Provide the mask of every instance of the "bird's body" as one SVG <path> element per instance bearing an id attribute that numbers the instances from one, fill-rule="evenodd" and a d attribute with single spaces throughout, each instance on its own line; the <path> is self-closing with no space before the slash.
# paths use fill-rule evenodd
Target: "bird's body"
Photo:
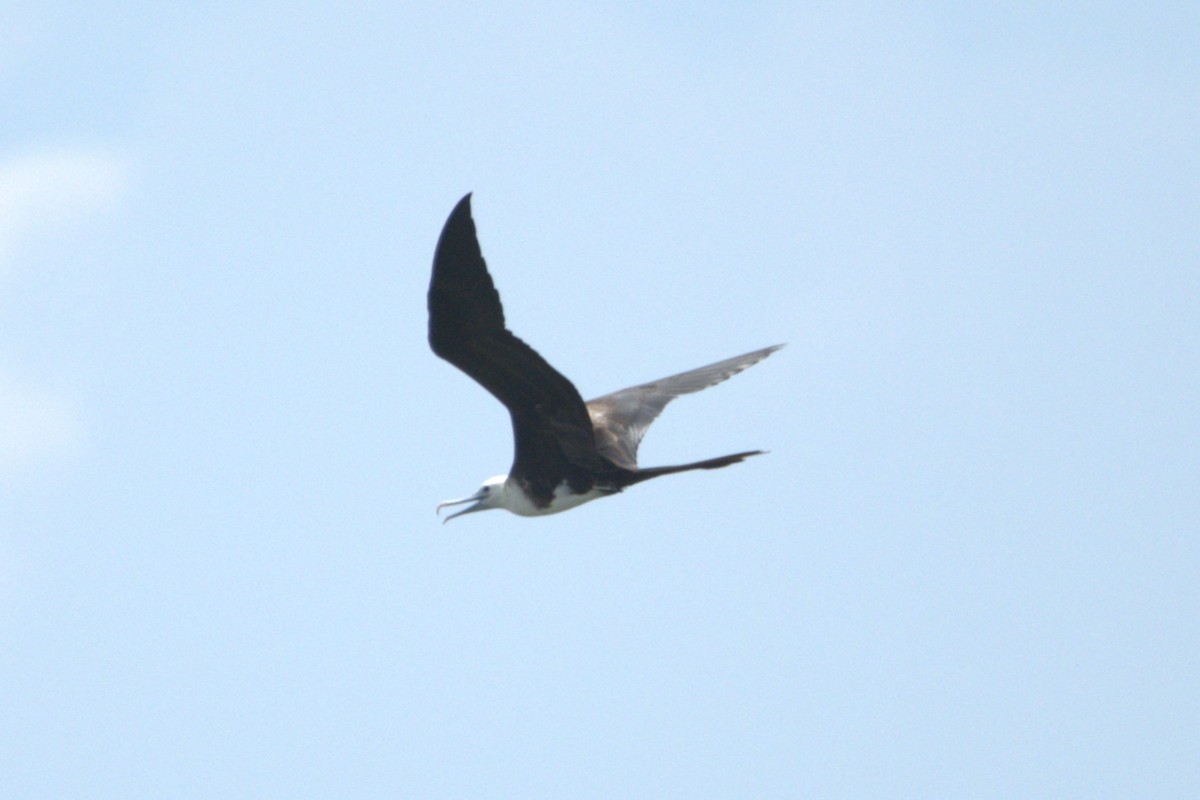
<path id="1" fill-rule="evenodd" d="M 560 483 L 542 505 L 527 492 L 522 483 L 508 475 L 500 475 L 487 480 L 476 495 L 459 501 L 450 501 L 440 504 L 439 508 L 473 500 L 487 500 L 486 507 L 502 508 L 521 516 L 539 516 L 562 512 L 621 490 L 606 489 L 595 486 L 582 493 L 575 493 L 567 482 Z"/>
<path id="2" fill-rule="evenodd" d="M 452 211 L 438 241 L 428 299 L 430 345 L 434 352 L 472 377 L 509 409 L 514 433 L 514 462 L 508 475 L 489 479 L 474 496 L 441 504 L 438 508 L 475 501 L 475 505 L 450 516 L 499 507 L 527 517 L 556 513 L 620 491 L 629 486 L 662 475 L 698 469 L 715 469 L 739 462 L 762 451 L 748 451 L 682 465 L 642 469 L 637 466 L 637 450 L 644 433 L 666 404 L 681 394 L 698 391 L 726 379 L 766 357 L 780 346 L 765 348 L 704 367 L 602 396 L 585 404 L 574 385 L 505 327 L 503 308 L 479 248 L 467 194 Z"/>

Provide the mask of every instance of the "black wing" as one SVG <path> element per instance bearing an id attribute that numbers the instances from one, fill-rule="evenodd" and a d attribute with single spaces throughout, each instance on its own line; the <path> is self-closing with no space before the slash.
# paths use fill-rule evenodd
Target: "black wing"
<path id="1" fill-rule="evenodd" d="M 515 444 L 513 472 L 535 484 L 550 480 L 549 492 L 564 478 L 574 478 L 582 470 L 594 470 L 604 464 L 596 449 L 590 418 L 581 396 L 573 384 L 551 366 L 538 353 L 506 329 L 500 297 L 487 270 L 476 235 L 468 194 L 454 207 L 439 237 L 428 296 L 430 349 L 474 379 L 508 408 L 512 419 Z M 545 493 L 545 487 L 537 485 L 538 493 Z"/>

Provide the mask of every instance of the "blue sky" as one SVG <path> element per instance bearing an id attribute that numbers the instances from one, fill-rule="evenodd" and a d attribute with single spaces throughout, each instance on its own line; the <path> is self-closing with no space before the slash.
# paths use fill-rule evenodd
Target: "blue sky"
<path id="1" fill-rule="evenodd" d="M 0 12 L 0 710 L 0 793 L 7 797 L 1192 797 L 1200 793 L 1200 498 L 1200 269 L 1200 14 L 1194 4 L 811 4 L 316 4 L 67 4 L 13 3 Z M 719 472 L 673 476 L 558 516 L 531 520 L 495 512 L 440 525 L 433 506 L 508 468 L 512 444 L 503 407 L 426 349 L 424 296 L 435 238 L 449 209 L 467 190 L 511 326 L 591 397 L 781 341 L 790 346 L 730 382 L 672 405 L 646 437 L 641 462 L 662 465 L 760 447 L 771 454 Z"/>

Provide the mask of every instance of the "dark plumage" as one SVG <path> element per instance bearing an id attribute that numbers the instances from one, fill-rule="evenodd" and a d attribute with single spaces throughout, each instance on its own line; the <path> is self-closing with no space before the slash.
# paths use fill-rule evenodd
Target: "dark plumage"
<path id="1" fill-rule="evenodd" d="M 764 358 L 782 345 L 758 350 L 704 367 L 602 396 L 585 404 L 574 385 L 506 327 L 503 308 L 479 247 L 468 194 L 453 209 L 439 237 L 428 296 L 429 340 L 433 352 L 470 376 L 506 406 L 511 416 L 515 447 L 513 464 L 506 479 L 492 479 L 474 496 L 458 502 L 479 501 L 470 511 L 501 506 L 522 515 L 552 513 L 661 475 L 697 469 L 715 469 L 739 462 L 762 451 L 748 451 L 681 465 L 643 469 L 636 465 L 637 448 L 647 428 L 670 401 L 681 394 L 698 391 L 726 379 Z"/>

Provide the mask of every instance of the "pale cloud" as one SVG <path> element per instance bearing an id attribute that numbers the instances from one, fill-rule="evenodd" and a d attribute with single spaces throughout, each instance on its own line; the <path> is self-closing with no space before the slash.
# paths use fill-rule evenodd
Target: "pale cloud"
<path id="1" fill-rule="evenodd" d="M 61 454 L 77 443 L 79 436 L 79 416 L 75 408 L 65 399 L 12 380 L 10 375 L 0 373 L 0 479 L 8 477 L 20 469 L 43 460 L 52 454 Z"/>
<path id="2" fill-rule="evenodd" d="M 110 207 L 124 191 L 127 171 L 116 157 L 101 151 L 65 149 L 21 156 L 0 164 L 0 269 L 10 268 L 17 242 L 24 237 L 35 236 L 49 227 L 66 222 L 73 218 Z"/>
<path id="3" fill-rule="evenodd" d="M 125 190 L 127 171 L 119 159 L 102 151 L 64 149 L 17 157 L 0 164 L 0 276 L 19 267 L 18 246 L 53 231 L 79 217 L 107 209 L 115 203 Z M 0 481 L 20 470 L 71 448 L 80 438 L 79 414 L 70 400 L 38 387 L 35 380 L 12 374 L 12 370 L 0 370 Z"/>

